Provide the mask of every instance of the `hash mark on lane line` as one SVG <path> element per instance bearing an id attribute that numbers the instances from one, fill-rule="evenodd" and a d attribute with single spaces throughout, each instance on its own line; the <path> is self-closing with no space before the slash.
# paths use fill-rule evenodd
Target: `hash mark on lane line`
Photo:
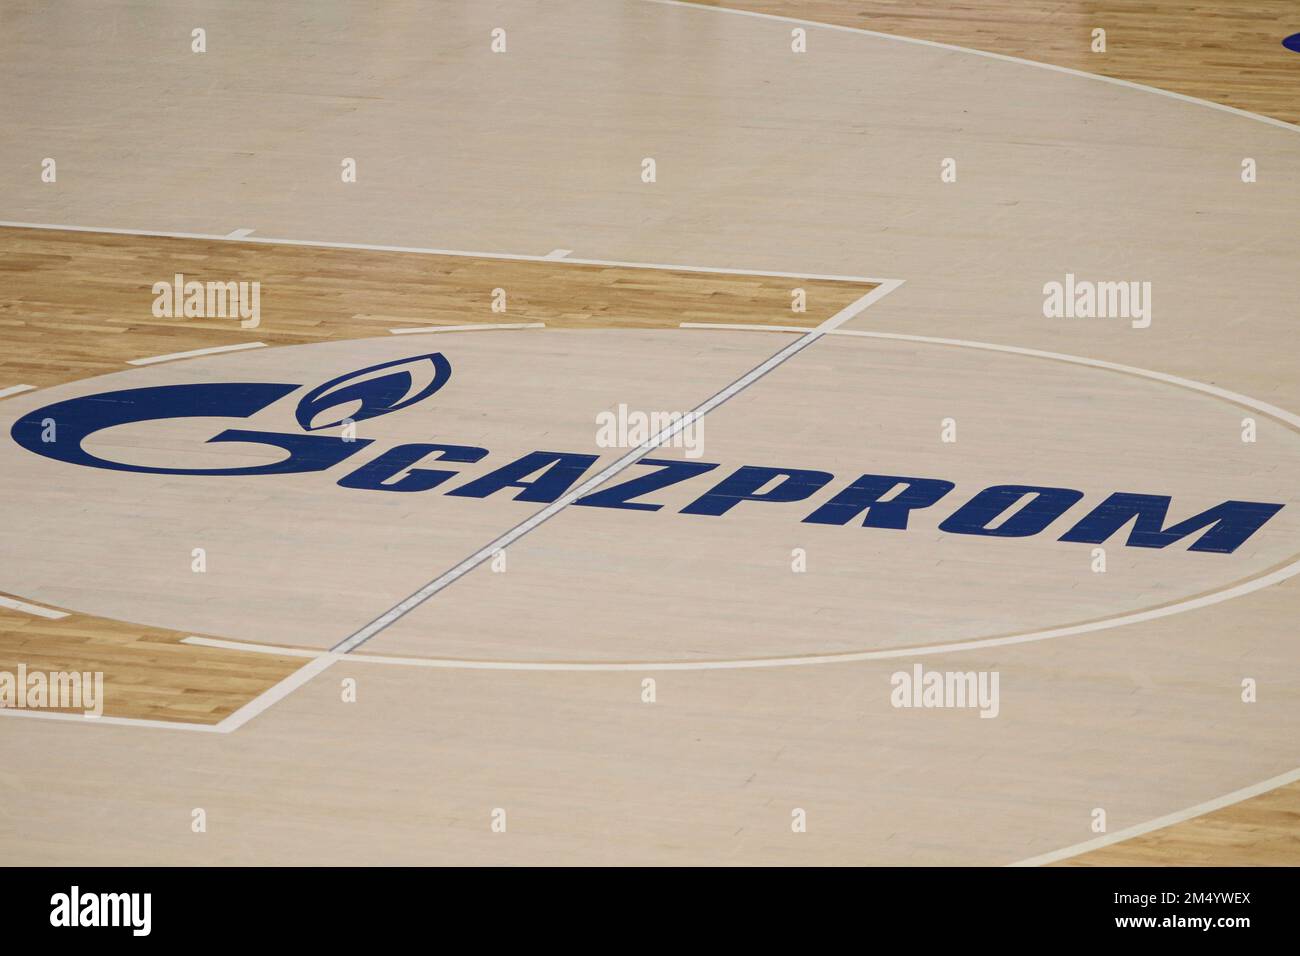
<path id="1" fill-rule="evenodd" d="M 264 342 L 252 342 L 232 345 L 205 348 L 188 351 L 128 360 L 127 364 L 138 366 L 148 365 L 201 356 L 220 353 L 266 347 Z"/>
<path id="2" fill-rule="evenodd" d="M 0 595 L 0 607 L 44 618 L 55 620 L 68 617 L 70 613 L 33 604 L 14 598 Z"/>

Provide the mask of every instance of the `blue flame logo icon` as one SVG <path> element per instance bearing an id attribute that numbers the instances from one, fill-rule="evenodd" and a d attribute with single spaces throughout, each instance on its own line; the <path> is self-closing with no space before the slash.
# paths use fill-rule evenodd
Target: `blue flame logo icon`
<path id="1" fill-rule="evenodd" d="M 401 359 L 345 374 L 312 389 L 298 404 L 296 414 L 297 423 L 306 431 L 315 431 L 338 426 L 348 419 L 360 421 L 377 417 L 411 406 L 429 397 L 445 385 L 451 374 L 450 364 L 440 352 L 406 359 Z M 358 402 L 360 406 L 349 415 L 343 415 L 315 425 L 325 411 Z M 427 384 L 417 390 L 415 384 L 419 377 L 418 373 L 431 376 Z M 387 369 L 394 370 L 375 377 L 366 377 Z"/>

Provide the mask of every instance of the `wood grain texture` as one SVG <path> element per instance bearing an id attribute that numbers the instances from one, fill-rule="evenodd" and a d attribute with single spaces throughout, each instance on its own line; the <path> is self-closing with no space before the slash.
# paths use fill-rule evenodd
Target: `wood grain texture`
<path id="1" fill-rule="evenodd" d="M 1064 861 L 1058 865 L 1077 866 L 1300 866 L 1300 784 L 1290 784 L 1242 802 L 1175 825 Z"/>
<path id="2" fill-rule="evenodd" d="M 214 725 L 303 665 L 303 659 L 204 647 L 180 643 L 185 634 L 77 613 L 55 620 L 0 607 L 0 671 L 16 675 L 20 664 L 29 672 L 103 672 L 103 714 L 107 716 Z M 68 708 L 50 707 L 55 712 L 81 712 Z"/>
<path id="3" fill-rule="evenodd" d="M 1248 3 L 1229 0 L 1191 4 L 1158 3 L 1135 0 L 990 0 L 959 3 L 937 0 L 697 0 L 701 5 L 726 7 L 840 25 L 962 46 L 1056 65 L 1169 90 L 1294 123 L 1300 122 L 1300 56 L 1282 47 L 1281 39 L 1300 30 L 1300 11 L 1292 0 L 1252 0 Z M 1092 30 L 1106 30 L 1106 53 L 1092 53 Z"/>
<path id="4" fill-rule="evenodd" d="M 282 345 L 387 334 L 390 328 L 487 323 L 542 322 L 554 328 L 675 328 L 683 321 L 813 326 L 875 287 L 870 284 L 622 267 L 319 248 L 313 247 L 5 228 L 0 233 L 0 331 L 7 348 L 0 357 L 0 388 L 18 384 L 44 386 L 119 370 L 131 359 L 256 341 Z M 155 318 L 152 311 L 154 282 L 172 282 L 176 272 L 196 281 L 261 282 L 261 326 L 245 330 L 232 318 Z M 791 312 L 792 289 L 806 290 L 807 313 Z M 492 289 L 506 290 L 506 312 L 492 312 Z"/>

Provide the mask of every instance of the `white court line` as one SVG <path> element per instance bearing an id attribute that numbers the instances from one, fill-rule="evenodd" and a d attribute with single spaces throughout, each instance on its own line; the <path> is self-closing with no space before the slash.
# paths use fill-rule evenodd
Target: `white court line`
<path id="1" fill-rule="evenodd" d="M 0 708 L 0 716 L 24 717 L 58 721 L 75 721 L 81 723 L 139 727 L 207 733 L 221 733 L 217 725 L 186 723 L 137 718 L 124 718 L 107 716 L 89 717 L 79 714 L 22 709 Z"/>
<path id="2" fill-rule="evenodd" d="M 902 280 L 891 280 L 882 283 L 794 341 L 664 429 L 498 537 L 458 564 L 446 571 L 369 623 L 330 649 L 337 653 L 348 653 L 364 643 L 443 589 L 552 517 L 578 499 L 633 464 L 648 452 L 664 443 L 697 419 L 702 417 L 832 330 L 847 321 L 902 284 Z"/>
<path id="3" fill-rule="evenodd" d="M 557 248 L 553 250 L 544 257 L 545 259 L 550 260 L 562 259 L 568 257 L 574 250 Z"/>
<path id="4" fill-rule="evenodd" d="M 240 228 L 232 231 L 225 236 L 226 239 L 236 240 L 245 238 L 253 233 L 255 230 L 251 228 Z"/>
<path id="5" fill-rule="evenodd" d="M 794 326 L 759 324 L 745 324 L 680 322 L 678 328 L 689 328 L 715 330 L 736 329 L 746 331 L 797 332 L 805 332 L 810 328 L 806 326 Z M 836 334 L 848 334 L 845 330 Z"/>
<path id="6" fill-rule="evenodd" d="M 265 343 L 259 342 L 252 342 L 232 345 L 213 347 L 131 360 L 126 364 L 142 366 L 212 354 L 245 350 L 265 347 Z"/>
<path id="7" fill-rule="evenodd" d="M 510 330 L 536 328 L 546 328 L 545 323 L 513 323 L 485 324 L 450 326 L 437 326 L 414 328 L 397 328 L 389 329 L 390 334 L 396 335 L 489 330 Z"/>
<path id="8" fill-rule="evenodd" d="M 23 384 L 12 386 L 0 390 L 0 399 L 35 389 L 35 386 Z"/>
<path id="9" fill-rule="evenodd" d="M 445 249 L 426 247 L 289 239 L 253 236 L 234 238 L 224 235 L 118 228 L 96 227 L 0 220 L 0 227 L 152 237 L 238 242 L 252 244 L 279 245 L 400 253 L 529 262 L 546 262 L 697 273 L 881 284 L 886 283 L 901 283 L 901 279 L 732 268 L 727 266 L 697 266 L 598 259 L 550 259 L 546 256 Z"/>
<path id="10" fill-rule="evenodd" d="M 1031 867 L 1049 864 L 1121 842 L 1192 819 L 1260 795 L 1283 786 L 1300 781 L 1300 768 L 1210 800 L 1101 837 L 1009 864 L 1013 867 Z"/>
<path id="11" fill-rule="evenodd" d="M 315 658 L 219 722 L 216 726 L 218 732 L 229 733 L 241 727 L 277 703 L 327 669 L 338 659 L 338 655 L 324 654 Z"/>
<path id="12" fill-rule="evenodd" d="M 483 661 L 458 659 L 385 657 L 358 654 L 355 659 L 400 666 L 487 670 L 583 672 L 588 671 L 693 671 L 805 666 L 910 658 L 962 652 L 1036 642 L 1096 632 L 1171 616 L 1226 601 L 1269 587 L 1300 574 L 1300 558 L 1278 570 L 1213 593 L 1162 607 L 1134 612 L 1100 620 L 1013 635 L 931 645 L 831 654 L 782 657 L 692 661 L 580 662 Z M 270 645 L 245 644 L 201 638 L 186 638 L 186 643 L 275 654 L 312 655 L 319 653 Z"/>
<path id="13" fill-rule="evenodd" d="M 0 595 L 0 607 L 6 608 L 49 619 L 61 619 L 69 616 L 69 613 L 40 606 Z"/>
<path id="14" fill-rule="evenodd" d="M 1232 114 L 1292 131 L 1300 131 L 1300 126 L 1231 106 L 1131 81 L 1053 64 L 946 43 L 823 22 L 725 7 L 706 6 L 684 0 L 644 0 L 658 5 L 713 12 L 808 26 L 826 30 L 870 36 L 881 39 L 951 51 L 1042 69 L 1137 90 Z"/>
<path id="15" fill-rule="evenodd" d="M 1223 388 L 1174 375 L 1092 358 L 1028 348 L 965 340 L 909 334 L 840 329 L 827 334 L 857 337 L 915 342 L 1015 354 L 1047 359 L 1110 370 L 1147 378 L 1205 393 L 1264 413 L 1300 430 L 1300 416 L 1279 407 Z M 806 328 L 795 326 L 770 326 L 749 324 L 683 323 L 678 327 L 717 330 L 804 332 Z"/>
<path id="16" fill-rule="evenodd" d="M 181 643 L 197 646 L 274 655 L 305 658 L 318 658 L 329 655 L 328 651 L 292 647 L 194 636 L 188 636 L 181 639 Z M 369 658 L 359 656 L 347 658 L 351 660 L 369 660 Z"/>
<path id="17" fill-rule="evenodd" d="M 328 654 L 313 655 L 312 660 L 216 724 L 200 724 L 138 718 L 128 718 L 107 716 L 87 717 L 83 715 L 27 709 L 0 708 L 0 716 L 12 716 L 61 721 L 74 721 L 90 723 L 206 733 L 228 734 L 240 728 L 325 670 L 337 660 L 339 656 Z M 205 646 L 221 646 L 205 643 L 197 639 L 186 639 L 186 643 L 201 644 Z"/>

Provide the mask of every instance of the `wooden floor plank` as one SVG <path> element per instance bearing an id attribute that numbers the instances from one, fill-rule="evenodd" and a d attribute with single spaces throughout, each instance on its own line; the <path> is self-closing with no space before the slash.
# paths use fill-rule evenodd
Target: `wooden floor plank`
<path id="1" fill-rule="evenodd" d="M 122 369 L 127 361 L 144 357 L 251 342 L 282 345 L 388 334 L 390 328 L 502 323 L 540 322 L 554 328 L 675 328 L 683 321 L 812 326 L 873 289 L 874 284 L 536 261 L 524 261 L 0 227 L 0 331 L 8 346 L 0 357 L 0 388 L 19 383 L 42 386 Z M 152 314 L 154 282 L 172 283 L 178 271 L 187 281 L 260 282 L 261 324 L 244 330 L 236 318 L 158 318 Z M 792 292 L 804 289 L 807 312 L 792 312 Z M 505 312 L 493 312 L 493 289 L 505 290 Z"/>
<path id="2" fill-rule="evenodd" d="M 303 665 L 301 658 L 204 647 L 181 643 L 186 634 L 80 614 L 53 620 L 0 607 L 0 672 L 17 675 L 21 664 L 28 674 L 57 672 L 102 673 L 104 716 L 214 725 Z M 49 707 L 52 712 L 80 713 L 85 708 Z"/>

